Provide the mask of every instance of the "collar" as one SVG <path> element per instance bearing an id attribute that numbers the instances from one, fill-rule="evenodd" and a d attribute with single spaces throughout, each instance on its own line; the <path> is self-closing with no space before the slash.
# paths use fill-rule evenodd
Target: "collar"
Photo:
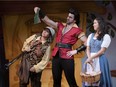
<path id="1" fill-rule="evenodd" d="M 71 27 L 77 27 L 78 28 L 77 24 L 75 24 Z M 61 23 L 65 26 L 66 26 L 66 23 Z"/>
<path id="2" fill-rule="evenodd" d="M 37 37 L 36 41 L 37 40 L 41 40 L 41 36 Z M 45 42 L 48 42 L 46 41 L 41 41 L 43 45 Z"/>

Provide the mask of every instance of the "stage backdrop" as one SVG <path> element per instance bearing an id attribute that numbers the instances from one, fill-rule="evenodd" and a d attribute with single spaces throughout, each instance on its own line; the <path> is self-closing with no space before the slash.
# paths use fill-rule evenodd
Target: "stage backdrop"
<path id="1" fill-rule="evenodd" d="M 35 25 L 33 23 L 33 15 L 5 15 L 2 17 L 3 25 L 4 40 L 5 46 L 5 52 L 6 58 L 10 61 L 16 57 L 21 53 L 21 49 L 24 41 L 31 35 L 38 32 L 41 32 L 42 30 L 46 25 L 43 23 Z M 19 87 L 19 80 L 17 75 L 17 71 L 20 60 L 19 58 L 19 60 L 12 64 L 9 69 L 9 87 Z M 52 87 L 53 83 L 51 68 L 51 62 L 50 62 L 46 69 L 43 72 L 41 80 L 42 80 L 42 87 Z M 75 55 L 75 75 L 78 86 L 81 87 L 81 80 L 80 76 L 81 68 L 81 59 L 84 55 L 84 52 Z M 64 22 L 67 20 L 62 18 L 66 18 L 67 14 L 48 14 L 51 19 L 58 21 L 60 20 Z M 80 13 L 81 17 L 80 23 L 80 27 L 85 31 L 86 27 L 86 14 L 84 13 Z M 67 81 L 66 80 L 63 73 L 62 83 L 62 87 L 68 87 Z M 79 46 L 80 46 L 81 42 L 80 40 L 79 42 L 74 45 L 73 47 L 74 49 Z M 53 48 L 55 43 L 56 42 L 53 42 L 52 47 Z"/>

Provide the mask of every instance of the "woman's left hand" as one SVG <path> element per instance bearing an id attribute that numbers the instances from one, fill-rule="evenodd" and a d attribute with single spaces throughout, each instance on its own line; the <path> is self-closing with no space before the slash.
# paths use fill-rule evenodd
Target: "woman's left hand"
<path id="1" fill-rule="evenodd" d="M 35 68 L 33 67 L 31 67 L 30 70 L 32 72 L 36 72 Z"/>
<path id="2" fill-rule="evenodd" d="M 92 59 L 90 58 L 89 58 L 85 61 L 85 65 L 86 63 L 90 63 L 91 64 L 92 63 Z"/>

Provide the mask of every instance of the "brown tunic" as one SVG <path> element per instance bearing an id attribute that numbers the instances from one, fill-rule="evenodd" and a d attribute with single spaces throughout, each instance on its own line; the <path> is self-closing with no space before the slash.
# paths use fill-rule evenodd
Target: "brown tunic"
<path id="1" fill-rule="evenodd" d="M 29 71 L 31 67 L 37 64 L 41 61 L 43 56 L 44 56 L 44 52 L 45 53 L 47 49 L 50 44 L 47 42 L 46 42 L 42 44 L 40 41 L 41 40 L 36 40 L 30 47 L 30 51 L 26 52 L 25 53 L 22 57 L 19 69 L 18 73 L 19 79 L 22 81 L 20 82 L 27 83 L 28 82 L 29 76 Z"/>

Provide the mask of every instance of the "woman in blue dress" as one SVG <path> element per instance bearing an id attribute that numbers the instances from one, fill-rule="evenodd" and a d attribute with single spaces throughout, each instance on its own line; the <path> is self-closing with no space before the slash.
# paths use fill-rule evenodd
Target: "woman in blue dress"
<path id="1" fill-rule="evenodd" d="M 87 43 L 87 49 L 86 47 L 87 53 L 87 57 L 88 57 L 86 61 L 85 60 L 85 65 L 87 62 L 87 73 L 92 73 L 93 69 L 92 70 L 91 64 L 93 65 L 94 69 L 95 72 L 99 72 L 99 71 L 101 72 L 100 81 L 92 84 L 90 84 L 86 82 L 84 84 L 85 87 L 112 87 L 111 73 L 110 72 L 108 61 L 105 55 L 105 52 L 109 46 L 111 42 L 111 39 L 107 31 L 107 26 L 103 19 L 100 17 L 96 18 L 95 17 L 93 24 L 93 28 L 94 26 L 95 33 L 93 33 L 88 36 Z"/>

